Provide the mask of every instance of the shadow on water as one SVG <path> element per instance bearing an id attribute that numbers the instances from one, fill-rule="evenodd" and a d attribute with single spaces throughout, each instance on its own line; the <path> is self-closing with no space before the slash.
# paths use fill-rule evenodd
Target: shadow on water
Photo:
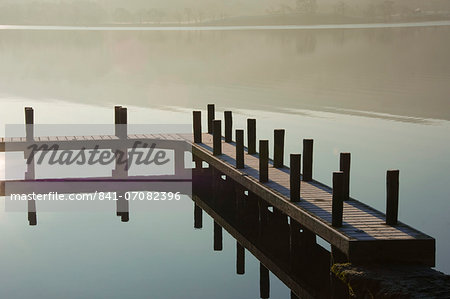
<path id="1" fill-rule="evenodd" d="M 269 205 L 263 200 L 234 182 L 216 174 L 214 169 L 206 168 L 194 169 L 193 178 L 194 228 L 198 229 L 202 228 L 202 215 L 203 211 L 214 219 L 214 250 L 222 250 L 222 229 L 226 230 L 236 241 L 236 275 L 245 275 L 245 249 L 260 261 L 260 298 L 270 298 L 269 270 L 278 277 L 291 291 L 291 298 L 325 298 L 347 296 L 343 287 L 330 279 L 330 253 L 316 242 L 316 236 L 311 232 Z"/>
<path id="2" fill-rule="evenodd" d="M 236 240 L 236 275 L 244 275 L 246 271 L 245 260 L 246 251 L 251 254 L 259 261 L 260 298 L 270 298 L 270 284 L 269 273 L 271 272 L 291 290 L 290 298 L 339 298 L 348 296 L 344 287 L 338 282 L 330 278 L 330 269 L 331 257 L 330 252 L 316 242 L 316 236 L 311 232 L 266 203 L 251 192 L 245 191 L 243 187 L 219 175 L 214 169 L 208 168 L 193 169 L 191 198 L 194 204 L 194 229 L 202 229 L 204 211 L 214 220 L 213 241 L 215 251 L 223 251 L 223 228 L 227 231 L 232 238 Z M 128 202 L 122 198 L 117 201 L 116 211 L 122 222 L 128 222 L 130 218 Z M 29 225 L 37 225 L 37 215 L 35 201 L 29 201 L 28 210 L 28 217 Z M 145 184 L 141 184 L 142 190 L 151 188 L 146 188 Z"/>

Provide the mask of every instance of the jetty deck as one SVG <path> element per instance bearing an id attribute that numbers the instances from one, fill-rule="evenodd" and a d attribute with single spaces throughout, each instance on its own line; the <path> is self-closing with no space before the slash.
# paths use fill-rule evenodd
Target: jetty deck
<path id="1" fill-rule="evenodd" d="M 236 142 L 227 143 L 222 139 L 222 155 L 214 156 L 212 152 L 213 148 L 213 134 L 203 134 L 201 143 L 193 144 L 193 155 L 199 157 L 247 189 L 265 200 L 272 206 L 276 208 L 307 228 L 343 252 L 351 262 L 388 261 L 414 261 L 434 265 L 435 239 L 401 222 L 394 226 L 386 224 L 386 215 L 352 198 L 343 202 L 343 226 L 338 228 L 332 226 L 332 188 L 314 180 L 309 182 L 301 181 L 301 200 L 297 202 L 290 202 L 290 171 L 289 167 L 275 168 L 271 160 L 269 167 L 269 181 L 265 183 L 259 182 L 259 155 L 245 152 L 245 169 L 236 169 Z"/>
<path id="2" fill-rule="evenodd" d="M 175 156 L 175 164 L 184 166 L 184 149 L 191 148 L 194 160 L 207 162 L 212 169 L 220 174 L 224 174 L 244 190 L 254 194 L 269 205 L 306 229 L 330 243 L 333 251 L 339 252 L 346 261 L 357 263 L 376 262 L 394 262 L 417 263 L 435 266 L 435 239 L 395 219 L 395 224 L 387 224 L 386 215 L 353 198 L 349 198 L 343 201 L 340 213 L 342 224 L 338 225 L 333 224 L 334 203 L 333 189 L 312 179 L 303 180 L 303 174 L 296 179 L 300 185 L 300 194 L 299 201 L 290 200 L 292 179 L 291 169 L 283 165 L 274 166 L 274 160 L 268 160 L 268 169 L 261 169 L 261 159 L 267 160 L 267 153 L 249 153 L 248 148 L 244 148 L 244 167 L 236 167 L 238 160 L 242 161 L 242 157 L 236 157 L 238 147 L 243 148 L 242 134 L 238 144 L 231 140 L 231 112 L 225 112 L 225 139 L 221 134 L 202 133 L 200 112 L 194 113 L 194 135 L 187 137 L 183 135 L 129 135 L 119 136 L 45 137 L 31 138 L 40 144 L 56 142 L 70 146 L 79 142 L 91 145 L 102 143 L 104 147 L 112 146 L 116 140 L 134 140 L 143 139 L 165 141 L 168 149 L 174 141 L 186 144 Z M 24 150 L 27 139 L 22 137 L 17 139 L 0 139 L 0 150 L 5 150 L 5 144 L 8 143 L 8 150 Z M 214 114 L 208 108 L 208 125 L 212 124 Z M 261 171 L 267 172 L 268 181 L 261 181 Z M 126 115 L 125 122 L 116 119 L 116 123 L 126 124 Z M 221 151 L 216 152 L 219 146 Z M 27 124 L 33 123 L 31 119 Z"/>

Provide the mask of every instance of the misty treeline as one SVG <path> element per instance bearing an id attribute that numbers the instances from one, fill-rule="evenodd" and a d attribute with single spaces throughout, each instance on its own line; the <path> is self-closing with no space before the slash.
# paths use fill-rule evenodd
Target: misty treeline
<path id="1" fill-rule="evenodd" d="M 207 0 L 146 1 L 140 0 L 31 0 L 0 0 L 0 24 L 105 24 L 155 24 L 166 23 L 193 24 L 228 19 L 235 16 L 276 15 L 281 16 L 296 15 L 300 18 L 305 15 L 311 16 L 324 15 L 334 15 L 350 17 L 358 17 L 389 20 L 391 16 L 409 16 L 430 13 L 448 13 L 450 9 L 450 0 L 444 0 L 304 0 L 249 0 L 244 2 L 236 0 Z"/>
<path id="2" fill-rule="evenodd" d="M 221 11 L 216 9 L 208 11 L 197 7 L 183 7 L 175 9 L 167 9 L 163 7 L 151 7 L 151 4 L 138 6 L 134 5 L 128 5 L 127 1 L 122 1 L 123 6 L 115 5 L 109 5 L 105 2 L 90 0 L 68 0 L 64 1 L 35 1 L 26 3 L 21 1 L 12 1 L 5 3 L 0 2 L 0 23 L 5 24 L 47 24 L 51 23 L 64 24 L 97 24 L 120 23 L 159 23 L 163 22 L 184 23 L 197 23 L 209 20 L 223 19 L 229 16 L 225 11 Z"/>

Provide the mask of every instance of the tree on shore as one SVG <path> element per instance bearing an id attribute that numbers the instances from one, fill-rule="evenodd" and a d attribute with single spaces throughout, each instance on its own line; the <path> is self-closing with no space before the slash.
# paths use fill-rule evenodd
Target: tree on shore
<path id="1" fill-rule="evenodd" d="M 316 13 L 317 9 L 317 1 L 315 0 L 296 0 L 295 10 L 298 12 L 312 14 Z"/>

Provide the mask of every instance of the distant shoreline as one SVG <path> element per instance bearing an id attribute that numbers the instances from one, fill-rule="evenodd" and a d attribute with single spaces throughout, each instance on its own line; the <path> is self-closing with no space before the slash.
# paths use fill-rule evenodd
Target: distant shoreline
<path id="1" fill-rule="evenodd" d="M 397 23 L 377 23 L 355 24 L 334 24 L 312 25 L 245 25 L 241 26 L 227 25 L 223 26 L 219 25 L 201 26 L 116 26 L 84 26 L 52 25 L 0 25 L 0 30 L 22 30 L 45 31 L 223 31 L 266 30 L 305 30 L 350 29 L 370 29 L 393 28 L 435 27 L 440 26 L 450 26 L 450 20 L 444 20 L 440 21 L 413 22 Z"/>
<path id="2" fill-rule="evenodd" d="M 173 27 L 180 28 L 184 27 L 195 28 L 203 27 L 244 26 L 316 26 L 339 25 L 372 24 L 397 24 L 435 22 L 450 21 L 450 14 L 406 16 L 395 16 L 388 19 L 379 18 L 367 18 L 346 16 L 331 14 L 293 14 L 278 15 L 242 16 L 210 21 L 185 23 L 171 22 L 135 23 L 131 22 L 125 23 L 67 23 L 63 24 L 49 23 L 31 24 L 23 23 L 1 24 L 0 26 L 50 26 L 73 27 L 141 27 L 145 28 L 156 27 Z"/>

